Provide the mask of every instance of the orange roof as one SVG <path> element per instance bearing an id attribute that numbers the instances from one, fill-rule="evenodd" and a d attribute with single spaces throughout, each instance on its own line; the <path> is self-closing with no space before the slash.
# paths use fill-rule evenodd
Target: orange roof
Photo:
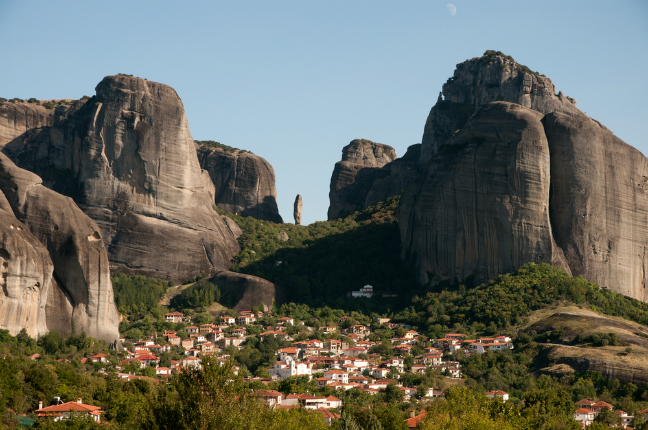
<path id="1" fill-rule="evenodd" d="M 576 411 L 577 414 L 586 414 L 595 413 L 595 411 L 589 409 L 583 408 L 581 408 Z"/>
<path id="2" fill-rule="evenodd" d="M 75 411 L 82 412 L 100 411 L 101 407 L 75 402 L 67 402 L 62 404 L 45 407 L 41 409 L 35 410 L 36 413 L 45 415 L 50 413 L 65 412 Z"/>
<path id="3" fill-rule="evenodd" d="M 420 414 L 414 417 L 405 420 L 406 425 L 407 423 L 408 428 L 416 428 L 418 424 L 424 417 L 426 413 L 427 412 L 423 410 Z"/>

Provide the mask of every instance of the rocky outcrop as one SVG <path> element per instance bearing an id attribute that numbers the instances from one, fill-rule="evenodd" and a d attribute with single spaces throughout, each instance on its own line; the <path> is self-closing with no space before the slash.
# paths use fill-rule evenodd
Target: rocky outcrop
<path id="1" fill-rule="evenodd" d="M 70 198 L 61 195 L 43 186 L 38 176 L 18 167 L 4 155 L 0 153 L 0 188 L 15 215 L 46 248 L 51 262 L 40 259 L 42 270 L 51 272 L 52 263 L 54 282 L 41 294 L 48 298 L 39 304 L 46 312 L 38 317 L 45 322 L 47 330 L 55 330 L 62 334 L 82 331 L 93 337 L 113 342 L 118 336 L 119 316 L 115 305 L 109 268 L 108 255 L 98 227 L 88 216 L 84 214 Z M 43 333 L 42 326 L 32 334 Z"/>
<path id="2" fill-rule="evenodd" d="M 449 140 L 432 160 L 423 182 L 415 188 L 410 186 L 401 198 L 399 222 L 405 258 L 414 259 L 421 283 L 473 279 L 480 282 L 510 271 L 529 261 L 553 263 L 569 272 L 563 254 L 554 241 L 549 215 L 550 156 L 539 112 L 512 103 L 498 102 L 487 105 L 466 123 L 465 127 Z"/>
<path id="3" fill-rule="evenodd" d="M 23 140 L 27 137 L 27 133 L 31 130 L 38 128 L 53 125 L 54 111 L 35 104 L 21 102 L 15 103 L 5 102 L 0 104 L 0 147 L 17 145 L 21 146 Z"/>
<path id="4" fill-rule="evenodd" d="M 563 250 L 574 275 L 580 275 L 604 287 L 642 301 L 648 301 L 646 288 L 648 273 L 648 160 L 636 149 L 628 145 L 592 119 L 584 116 L 575 117 L 555 112 L 545 116 L 543 121 L 551 155 L 551 190 L 550 208 L 557 243 Z"/>
<path id="5" fill-rule="evenodd" d="M 574 100 L 555 91 L 550 79 L 532 72 L 500 53 L 488 53 L 458 65 L 454 76 L 443 87 L 443 93 L 428 117 L 418 165 L 422 173 L 407 186 L 400 200 L 399 215 L 403 256 L 415 269 L 420 282 L 479 282 L 513 270 L 527 262 L 549 262 L 574 275 L 580 275 L 608 289 L 647 302 L 646 288 L 648 233 L 648 160 L 638 151 L 617 138 L 605 127 L 576 108 Z"/>
<path id="6" fill-rule="evenodd" d="M 197 149 L 200 166 L 208 173 L 215 187 L 214 196 L 214 203 L 221 209 L 242 216 L 248 216 L 277 223 L 284 223 L 278 211 L 274 169 L 265 159 L 248 152 L 237 150 L 230 151 L 220 148 L 210 148 L 198 145 Z"/>
<path id="7" fill-rule="evenodd" d="M 328 220 L 337 218 L 343 215 L 367 207 L 367 197 L 375 179 L 374 175 L 378 174 L 382 167 L 393 161 L 397 158 L 394 149 L 390 146 L 363 139 L 355 139 L 342 149 L 342 160 L 336 164 L 331 179 L 329 196 L 330 200 L 330 206 L 328 212 Z"/>
<path id="8" fill-rule="evenodd" d="M 294 205 L 294 212 L 293 214 L 295 222 L 295 225 L 301 225 L 301 219 L 303 203 L 301 195 L 298 194 L 295 200 Z"/>
<path id="9" fill-rule="evenodd" d="M 274 302 L 279 306 L 284 302 L 284 298 L 278 287 L 269 281 L 254 276 L 228 271 L 224 271 L 218 273 L 208 280 L 216 285 L 221 289 L 223 299 L 235 302 L 234 309 L 238 311 L 243 310 L 248 310 L 262 303 L 265 311 L 272 309 Z"/>
<path id="10" fill-rule="evenodd" d="M 424 129 L 420 162 L 425 165 L 451 136 L 465 124 L 469 117 L 491 102 L 498 101 L 512 102 L 545 114 L 552 112 L 562 112 L 567 114 L 580 116 L 584 114 L 576 108 L 576 101 L 560 93 L 555 95 L 555 88 L 551 80 L 515 62 L 512 58 L 493 51 L 488 51 L 481 57 L 471 59 L 457 65 L 453 76 L 444 84 L 436 104 L 431 110 Z"/>
<path id="11" fill-rule="evenodd" d="M 53 265 L 46 249 L 30 232 L 26 226 L 16 219 L 9 203 L 2 192 L 0 192 L 0 328 L 9 330 L 10 334 L 15 336 L 24 328 L 29 336 L 36 337 L 44 334 L 48 331 L 45 317 L 48 294 L 54 282 L 52 277 Z"/>
<path id="12" fill-rule="evenodd" d="M 220 216 L 212 209 L 213 201 L 203 176 L 180 98 L 172 88 L 162 84 L 127 76 L 107 76 L 96 86 L 96 96 L 85 102 L 78 102 L 64 111 L 56 111 L 53 125 L 42 130 L 18 148 L 12 150 L 11 157 L 23 167 L 40 175 L 48 187 L 72 197 L 83 211 L 95 221 L 101 230 L 101 236 L 107 246 L 112 270 L 142 274 L 170 280 L 182 280 L 229 267 L 231 259 L 240 249 L 231 231 Z"/>

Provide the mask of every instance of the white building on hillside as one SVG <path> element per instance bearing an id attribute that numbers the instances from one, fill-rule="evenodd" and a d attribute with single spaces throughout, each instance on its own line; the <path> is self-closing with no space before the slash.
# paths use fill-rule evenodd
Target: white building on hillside
<path id="1" fill-rule="evenodd" d="M 274 364 L 268 371 L 268 372 L 271 377 L 277 377 L 281 380 L 286 379 L 292 376 L 298 376 L 307 375 L 310 380 L 311 374 L 311 367 L 304 363 L 296 363 L 294 359 L 289 356 L 285 356 L 283 361 L 279 361 Z"/>

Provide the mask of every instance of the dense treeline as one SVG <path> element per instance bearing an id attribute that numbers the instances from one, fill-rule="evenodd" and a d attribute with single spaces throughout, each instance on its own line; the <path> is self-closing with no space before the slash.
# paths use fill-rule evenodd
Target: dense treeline
<path id="1" fill-rule="evenodd" d="M 292 224 L 277 224 L 248 217 L 241 217 L 218 210 L 235 220 L 244 232 L 238 239 L 243 251 L 235 257 L 232 270 L 264 278 L 279 284 L 291 301 L 317 306 L 325 299 L 338 308 L 383 311 L 407 305 L 410 292 L 417 288 L 400 257 L 400 236 L 395 214 L 400 197 L 394 197 L 366 210 L 352 214 L 344 218 L 323 222 L 317 222 L 307 226 L 296 226 Z M 381 297 L 370 299 L 346 299 L 347 292 L 359 289 L 368 284 L 372 285 L 375 291 L 395 292 L 401 296 L 385 300 Z M 288 233 L 288 240 L 282 241 L 277 235 L 282 232 Z"/>
<path id="2" fill-rule="evenodd" d="M 149 311 L 157 307 L 160 300 L 167 290 L 171 285 L 161 280 L 137 275 L 133 276 L 129 276 L 122 273 L 117 273 L 111 277 L 116 304 L 120 313 L 126 314 Z"/>
<path id="3" fill-rule="evenodd" d="M 481 333 L 493 334 L 500 329 L 519 324 L 530 311 L 537 310 L 561 300 L 566 300 L 579 305 L 588 306 L 593 310 L 608 315 L 617 316 L 646 325 L 648 325 L 648 304 L 601 288 L 581 277 L 571 277 L 559 269 L 547 264 L 528 263 L 512 273 L 499 276 L 494 280 L 470 289 L 462 285 L 456 288 L 452 287 L 435 292 L 429 292 L 424 296 L 414 298 L 411 306 L 400 312 L 395 318 L 412 323 L 429 331 L 430 336 L 437 337 L 443 336 L 443 332 L 452 329 L 469 333 Z"/>
<path id="4" fill-rule="evenodd" d="M 172 298 L 171 303 L 171 307 L 178 309 L 195 308 L 208 307 L 214 302 L 219 302 L 221 295 L 221 291 L 216 285 L 210 282 L 205 282 L 191 286 L 185 289 L 178 295 Z"/>

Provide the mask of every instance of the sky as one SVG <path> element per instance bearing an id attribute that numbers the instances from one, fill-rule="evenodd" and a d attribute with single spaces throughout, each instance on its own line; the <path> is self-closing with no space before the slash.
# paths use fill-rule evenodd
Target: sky
<path id="1" fill-rule="evenodd" d="M 644 82 L 648 64 L 648 1 L 613 0 L 529 1 L 485 0 L 420 1 L 414 0 L 183 1 L 107 0 L 60 1 L 0 0 L 0 97 L 29 99 L 76 98 L 94 94 L 94 89 L 104 76 L 125 73 L 172 86 L 182 99 L 194 140 L 214 140 L 264 157 L 275 169 L 280 214 L 290 223 L 295 195 L 303 195 L 302 225 L 326 219 L 331 174 L 344 146 L 358 137 L 393 146 L 400 157 L 411 144 L 420 143 L 426 118 L 445 81 L 452 75 L 456 64 L 483 54 L 488 49 L 498 50 L 553 80 L 557 90 L 576 99 L 579 108 L 608 127 L 623 140 L 648 155 L 648 139 L 644 128 L 648 117 L 648 85 Z"/>

